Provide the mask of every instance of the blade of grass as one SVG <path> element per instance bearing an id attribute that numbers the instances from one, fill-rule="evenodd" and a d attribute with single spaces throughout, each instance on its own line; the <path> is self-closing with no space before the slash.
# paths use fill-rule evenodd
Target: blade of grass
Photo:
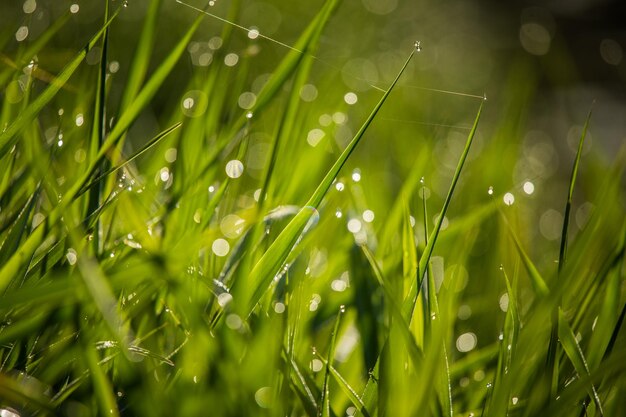
<path id="1" fill-rule="evenodd" d="M 473 141 L 478 125 L 484 104 L 484 100 L 480 105 L 471 130 L 467 138 L 464 149 L 460 157 L 448 192 L 436 223 L 424 251 L 420 257 L 417 274 L 417 279 L 412 283 L 410 291 L 403 306 L 403 312 L 405 317 L 409 323 L 413 312 L 426 270 L 428 264 L 441 229 L 441 225 L 449 207 L 454 191 Z"/>
<path id="2" fill-rule="evenodd" d="M 579 167 L 580 160 L 582 155 L 583 146 L 592 114 L 592 109 L 590 109 L 583 127 L 580 139 L 579 140 L 575 161 L 572 168 L 569 185 L 564 215 L 559 254 L 559 258 L 558 269 L 560 274 L 566 261 L 567 251 L 567 246 L 569 222 L 575 183 Z"/>
<path id="3" fill-rule="evenodd" d="M 549 289 L 540 273 L 524 249 L 517 235 L 502 212 L 500 211 L 501 216 L 509 231 L 512 239 L 519 253 L 521 259 L 528 273 L 534 290 L 537 295 L 541 297 L 546 297 L 549 293 Z"/>
<path id="4" fill-rule="evenodd" d="M 571 361 L 578 375 L 587 377 L 591 376 L 587 362 L 578 342 L 561 309 L 559 309 L 558 324 L 558 336 L 561 344 L 570 361 Z M 589 396 L 592 397 L 601 416 L 604 416 L 602 405 L 596 389 L 592 382 L 590 383 L 587 388 Z"/>
<path id="5" fill-rule="evenodd" d="M 335 379 L 339 386 L 341 387 L 352 403 L 354 407 L 362 413 L 364 417 L 370 417 L 370 415 L 366 408 L 365 404 L 363 403 L 354 389 L 345 379 L 334 367 L 330 366 L 329 369 L 331 374 Z M 322 356 L 317 351 L 317 357 L 322 361 L 325 366 L 328 366 L 328 361 Z"/>
<path id="6" fill-rule="evenodd" d="M 116 401 L 110 381 L 100 366 L 97 356 L 96 349 L 92 347 L 85 348 L 85 354 L 92 379 L 94 387 L 94 392 L 97 398 L 101 411 L 101 415 L 119 417 L 120 413 Z"/>
<path id="7" fill-rule="evenodd" d="M 324 380 L 322 391 L 321 403 L 322 407 L 318 412 L 318 416 L 323 417 L 331 417 L 329 384 L 332 364 L 335 353 L 335 348 L 341 317 L 345 311 L 345 307 L 341 306 L 337 315 L 332 333 L 331 333 L 329 345 L 325 371 Z"/>
<path id="8" fill-rule="evenodd" d="M 414 48 L 391 84 L 354 137 L 336 161 L 309 199 L 306 205 L 290 222 L 272 244 L 249 274 L 249 280 L 255 288 L 252 298 L 244 301 L 246 317 L 250 313 L 267 289 L 272 278 L 282 265 L 296 242 L 304 230 L 311 216 L 312 211 L 316 210 L 341 169 L 357 146 L 364 134 L 393 89 L 414 55 Z"/>
<path id="9" fill-rule="evenodd" d="M 155 146 L 171 133 L 177 129 L 183 124 L 179 122 L 159 133 L 141 148 L 128 158 L 123 160 L 115 166 L 108 169 L 87 184 L 76 194 L 75 198 L 77 198 L 93 187 L 99 184 L 101 180 L 109 175 L 118 171 L 143 154 Z"/>
<path id="10" fill-rule="evenodd" d="M 91 135 L 91 140 L 89 146 L 89 160 L 94 160 L 98 152 L 104 141 L 106 126 L 105 113 L 106 99 L 106 85 L 108 61 L 107 56 L 109 31 L 107 27 L 102 38 L 102 46 L 100 56 L 100 63 L 98 75 L 96 96 L 94 102 L 93 121 Z M 88 198 L 85 216 L 86 217 L 95 212 L 102 203 L 104 190 L 104 184 L 97 182 L 98 187 L 91 188 Z M 92 244 L 93 253 L 100 254 L 104 244 L 101 240 L 103 234 L 101 216 L 96 216 Z M 107 22 L 109 13 L 109 2 L 105 1 L 104 21 Z M 102 161 L 96 170 L 104 170 L 106 161 Z"/>

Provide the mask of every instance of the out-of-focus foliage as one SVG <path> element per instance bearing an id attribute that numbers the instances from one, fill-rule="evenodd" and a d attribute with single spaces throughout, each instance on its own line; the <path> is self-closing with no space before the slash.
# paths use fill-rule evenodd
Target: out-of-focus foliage
<path id="1" fill-rule="evenodd" d="M 612 29 L 588 35 L 584 67 L 567 31 L 582 12 L 561 7 L 505 9 L 473 2 L 345 1 L 176 1 L 172 0 L 79 2 L 26 0 L 0 3 L 0 411 L 4 415 L 204 415 L 339 416 L 343 415 L 522 416 L 622 415 L 626 388 L 624 338 L 626 237 L 623 135 L 623 40 Z M 590 64 L 604 77 L 589 76 Z"/>

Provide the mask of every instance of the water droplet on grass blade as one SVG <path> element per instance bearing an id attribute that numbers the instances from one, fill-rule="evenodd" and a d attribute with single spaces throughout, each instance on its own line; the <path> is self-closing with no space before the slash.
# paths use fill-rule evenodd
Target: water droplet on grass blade
<path id="1" fill-rule="evenodd" d="M 457 338 L 456 345 L 458 352 L 468 352 L 472 350 L 476 347 L 477 343 L 477 338 L 475 334 L 471 332 L 467 332 L 462 334 Z"/>
<path id="2" fill-rule="evenodd" d="M 213 253 L 217 256 L 222 257 L 226 256 L 229 252 L 230 251 L 230 247 L 229 243 L 225 239 L 219 238 L 214 241 L 212 245 L 212 249 Z"/>
<path id="3" fill-rule="evenodd" d="M 361 230 L 362 226 L 362 223 L 357 219 L 352 219 L 348 221 L 347 226 L 348 230 L 352 233 L 357 233 Z"/>
<path id="4" fill-rule="evenodd" d="M 414 47 L 415 47 L 416 52 L 421 52 L 421 42 L 419 41 L 415 41 Z"/>
<path id="5" fill-rule="evenodd" d="M 489 186 L 488 191 L 487 190 L 488 195 L 493 195 L 494 191 L 493 186 Z"/>
<path id="6" fill-rule="evenodd" d="M 29 28 L 26 26 L 22 26 L 20 27 L 19 27 L 15 34 L 15 37 L 18 42 L 21 42 L 25 40 L 28 36 L 29 32 Z"/>
<path id="7" fill-rule="evenodd" d="M 238 178 L 242 175 L 244 170 L 244 166 L 242 162 L 238 160 L 230 160 L 226 165 L 225 171 L 229 178 Z"/>
<path id="8" fill-rule="evenodd" d="M 258 29 L 256 28 L 251 28 L 248 32 L 248 38 L 251 39 L 256 39 L 259 35 L 260 34 Z"/>
<path id="9" fill-rule="evenodd" d="M 503 200 L 506 205 L 509 206 L 513 205 L 515 198 L 513 194 L 509 192 L 503 196 Z"/>
<path id="10" fill-rule="evenodd" d="M 529 181 L 526 181 L 523 185 L 523 189 L 525 193 L 529 195 L 533 194 L 535 188 L 533 183 Z"/>

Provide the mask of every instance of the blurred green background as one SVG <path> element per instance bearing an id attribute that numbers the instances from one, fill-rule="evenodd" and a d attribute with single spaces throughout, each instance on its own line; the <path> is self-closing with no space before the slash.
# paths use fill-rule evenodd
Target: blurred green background
<path id="1" fill-rule="evenodd" d="M 302 244 L 304 254 L 292 267 L 293 276 L 313 276 L 303 293 L 305 341 L 297 350 L 320 380 L 321 361 L 309 363 L 311 347 L 327 348 L 331 323 L 340 304 L 348 304 L 348 315 L 335 359 L 350 364 L 341 370 L 360 394 L 373 361 L 370 344 L 355 348 L 358 337 L 382 343 L 383 335 L 365 337 L 358 297 L 373 298 L 373 326 L 383 327 L 381 293 L 351 274 L 363 265 L 354 241 L 375 250 L 383 243 L 377 259 L 394 273 L 398 268 L 399 230 L 386 223 L 408 189 L 410 214 L 421 223 L 422 195 L 427 199 L 430 229 L 434 225 L 482 98 L 487 99 L 475 139 L 432 258 L 436 279 L 457 280 L 452 292 L 459 300 L 450 304 L 456 315 L 449 347 L 450 362 L 459 363 L 473 351 L 482 354 L 498 343 L 509 299 L 498 265 L 519 269 L 518 255 L 496 215 L 488 208 L 493 201 L 499 203 L 525 244 L 527 252 L 546 277 L 555 274 L 570 172 L 587 113 L 593 108 L 572 208 L 570 232 L 572 240 L 584 229 L 597 206 L 599 190 L 626 139 L 626 29 L 619 1 L 471 1 L 343 0 L 327 24 L 314 55 L 311 77 L 300 91 L 301 102 L 293 135 L 282 144 L 276 162 L 271 206 L 304 205 L 330 165 L 355 134 L 419 40 L 420 48 L 321 206 L 318 225 Z M 196 129 L 195 121 L 214 118 L 216 129 L 195 137 L 187 131 L 177 152 L 173 140 L 135 161 L 139 180 L 154 186 L 154 202 L 145 197 L 146 212 L 165 201 L 172 182 L 197 168 L 191 159 L 175 169 L 176 152 L 183 156 L 186 143 L 212 144 L 236 119 L 248 111 L 279 61 L 288 54 L 302 31 L 322 7 L 323 1 L 214 1 L 178 63 L 129 129 L 123 153 L 130 155 L 177 119 Z M 224 414 L 255 411 L 267 400 L 241 395 L 260 392 L 259 383 L 275 386 L 270 374 L 279 367 L 274 353 L 280 318 L 262 314 L 250 339 L 220 326 L 218 342 L 202 331 L 174 360 L 182 364 L 178 373 L 153 372 L 173 381 L 166 410 L 178 410 L 171 400 L 190 391 L 229 404 Z M 103 24 L 104 1 L 1 1 L 0 6 L 0 58 L 3 69 L 15 67 L 15 56 L 62 19 L 67 19 L 37 56 L 33 97 L 40 93 Z M 49 169 L 61 192 L 84 167 L 84 149 L 93 115 L 94 93 L 102 51 L 98 46 L 89 51 L 84 64 L 36 118 L 43 142 L 54 147 L 60 125 L 68 125 L 63 147 Z M 268 162 L 270 144 L 288 104 L 289 81 L 271 104 L 248 122 L 243 175 L 229 190 L 208 232 L 209 238 L 226 237 L 234 249 L 242 231 L 223 222 L 232 213 L 247 221 Z M 106 123 L 114 127 L 150 1 L 129 0 L 111 27 L 108 43 Z M 204 2 L 163 0 L 160 9 L 148 74 L 158 67 L 194 21 Z M 474 368 L 457 366 L 452 388 L 460 412 L 479 409 L 472 386 L 481 392 L 494 371 L 494 362 L 481 362 Z M 121 409 L 145 402 L 146 411 L 159 408 L 146 399 L 159 397 L 159 382 L 138 382 L 132 364 L 106 370 L 131 398 L 119 400 Z M 593 238 L 589 258 L 601 258 L 614 246 L 624 212 L 624 188 L 618 189 L 604 211 L 606 223 Z M 216 277 L 227 260 L 213 248 L 214 257 L 200 232 L 193 237 L 207 247 L 201 257 L 187 250 L 183 226 L 170 239 L 179 252 L 164 255 L 179 275 L 186 276 L 175 262 L 209 258 L 206 277 Z M 26 99 L 23 90 L 30 73 L 18 67 L 1 97 L 15 111 Z M 221 154 L 216 169 L 197 181 L 211 193 L 227 180 L 221 167 L 240 152 L 234 145 Z M 154 323 L 178 321 L 162 313 L 165 303 L 175 305 L 181 293 L 164 291 L 154 302 Z M 130 251 L 117 241 L 95 256 L 113 277 L 125 263 L 107 260 L 108 253 Z M 184 339 L 178 327 L 149 346 L 155 351 L 171 352 Z M 224 96 L 207 95 L 202 89 L 213 68 L 220 66 L 216 90 L 225 90 Z M 520 310 L 529 309 L 535 297 L 524 277 L 519 292 Z M 203 308 L 207 296 L 216 310 L 214 296 L 199 289 L 187 314 Z M 192 415 L 204 407 L 201 399 L 186 401 L 184 414 Z M 205 318 L 195 317 L 183 331 L 205 329 Z M 89 386 L 74 395 L 81 404 L 88 404 Z M 589 329 L 597 311 L 590 309 L 583 322 Z M 417 242 L 424 247 L 424 229 L 415 227 Z M 158 275 L 157 260 L 142 273 Z M 58 323 L 71 322 L 60 308 Z M 284 301 L 279 288 L 271 305 Z M 196 387 L 195 366 L 205 387 Z M 338 410 L 348 404 L 344 397 L 333 405 Z M 590 259 L 586 265 L 591 271 L 598 266 Z M 114 10 L 121 2 L 109 2 Z"/>

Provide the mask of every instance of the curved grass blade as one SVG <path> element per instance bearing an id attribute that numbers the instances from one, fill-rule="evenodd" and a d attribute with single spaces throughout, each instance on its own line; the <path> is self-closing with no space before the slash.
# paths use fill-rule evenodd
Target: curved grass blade
<path id="1" fill-rule="evenodd" d="M 558 334 L 561 345 L 570 360 L 574 366 L 578 375 L 587 377 L 591 376 L 586 360 L 578 342 L 562 311 L 559 308 L 558 325 Z M 601 416 L 604 416 L 602 405 L 598 393 L 592 382 L 587 387 L 588 393 L 593 399 L 596 405 L 597 409 Z"/>
<path id="2" fill-rule="evenodd" d="M 501 216 L 508 228 L 511 237 L 519 253 L 521 259 L 529 275 L 534 290 L 537 295 L 544 297 L 549 294 L 549 289 L 538 270 L 523 248 L 521 243 L 505 216 L 500 212 Z"/>
<path id="3" fill-rule="evenodd" d="M 30 104 L 20 114 L 15 121 L 4 130 L 0 135 L 0 155 L 5 155 L 19 139 L 19 134 L 40 112 L 46 105 L 66 83 L 81 63 L 89 51 L 93 49 L 104 34 L 109 26 L 117 16 L 122 8 L 121 5 L 107 22 L 103 26 L 92 38 L 88 43 L 73 59 L 43 92 Z"/>
<path id="4" fill-rule="evenodd" d="M 100 366 L 95 349 L 90 347 L 90 348 L 85 349 L 85 354 L 94 385 L 94 392 L 98 400 L 102 415 L 117 417 L 120 415 L 119 411 L 110 381 Z"/>
<path id="5" fill-rule="evenodd" d="M 412 283 L 411 288 L 403 306 L 403 313 L 406 319 L 410 322 L 413 312 L 426 270 L 428 264 L 441 229 L 442 224 L 451 201 L 452 196 L 473 141 L 481 115 L 484 103 L 484 100 L 480 105 L 477 114 L 456 168 L 450 187 L 436 223 L 435 227 L 430 236 L 427 244 L 421 256 L 419 261 L 416 281 Z"/>
<path id="6" fill-rule="evenodd" d="M 592 108 L 588 114 L 582 131 L 577 150 L 575 161 L 572 169 L 564 215 L 559 254 L 559 258 L 558 269 L 560 273 L 566 261 L 567 249 L 567 244 L 569 221 L 572 203 L 572 199 L 578 170 L 583 148 L 584 140 L 586 136 L 592 113 Z"/>
<path id="7" fill-rule="evenodd" d="M 364 417 L 370 417 L 370 415 L 364 403 L 363 403 L 354 389 L 343 377 L 332 365 L 328 368 L 331 374 L 335 379 L 339 386 L 341 387 L 352 403 L 354 407 L 362 413 Z M 317 357 L 322 361 L 325 366 L 327 366 L 328 362 L 326 359 L 317 352 Z"/>
<path id="8" fill-rule="evenodd" d="M 289 223 L 272 244 L 249 274 L 249 280 L 255 288 L 252 298 L 245 305 L 246 317 L 251 312 L 267 289 L 272 278 L 282 265 L 293 247 L 303 232 L 311 216 L 312 211 L 315 211 L 331 186 L 333 181 L 352 153 L 405 70 L 415 53 L 414 48 L 392 83 L 349 144 L 339 157 L 315 190 L 304 207 Z"/>
<path id="9" fill-rule="evenodd" d="M 86 185 L 78 192 L 74 198 L 77 198 L 96 185 L 98 185 L 103 178 L 121 169 L 134 160 L 149 150 L 170 134 L 170 133 L 179 128 L 183 123 L 179 122 L 161 132 L 153 138 L 140 149 L 127 159 L 115 166 L 110 168 L 101 174 Z"/>
<path id="10" fill-rule="evenodd" d="M 0 374 L 0 398 L 3 402 L 14 402 L 16 406 L 23 404 L 28 404 L 29 408 L 37 408 L 39 412 L 44 411 L 52 411 L 52 405 L 43 392 L 33 389 L 32 385 L 23 383 L 1 373 Z M 9 411 L 8 411 L 9 415 L 17 415 Z M 1 410 L 3 415 L 5 410 Z M 38 415 L 38 413 L 33 414 Z"/>
<path id="11" fill-rule="evenodd" d="M 90 168 L 89 175 L 95 170 L 94 162 L 99 162 L 107 153 L 111 148 L 117 144 L 120 139 L 127 131 L 131 125 L 154 96 L 174 67 L 185 50 L 194 33 L 198 28 L 202 20 L 203 15 L 199 15 L 184 35 L 146 83 L 134 100 L 122 114 L 104 142 Z"/>
<path id="12" fill-rule="evenodd" d="M 323 385 L 321 402 L 322 408 L 318 412 L 319 417 L 331 417 L 330 401 L 329 382 L 333 358 L 334 358 L 336 341 L 338 333 L 341 317 L 345 311 L 343 304 L 340 308 L 336 318 L 332 334 L 331 335 L 330 343 L 328 351 L 328 359 L 326 362 L 326 366 Z"/>
<path id="13" fill-rule="evenodd" d="M 40 189 L 38 186 L 37 189 L 29 198 L 23 208 L 20 212 L 11 229 L 2 243 L 0 243 L 0 264 L 4 264 L 8 259 L 8 258 L 19 246 L 25 231 L 28 229 L 28 221 L 31 213 L 38 199 L 40 193 Z"/>

